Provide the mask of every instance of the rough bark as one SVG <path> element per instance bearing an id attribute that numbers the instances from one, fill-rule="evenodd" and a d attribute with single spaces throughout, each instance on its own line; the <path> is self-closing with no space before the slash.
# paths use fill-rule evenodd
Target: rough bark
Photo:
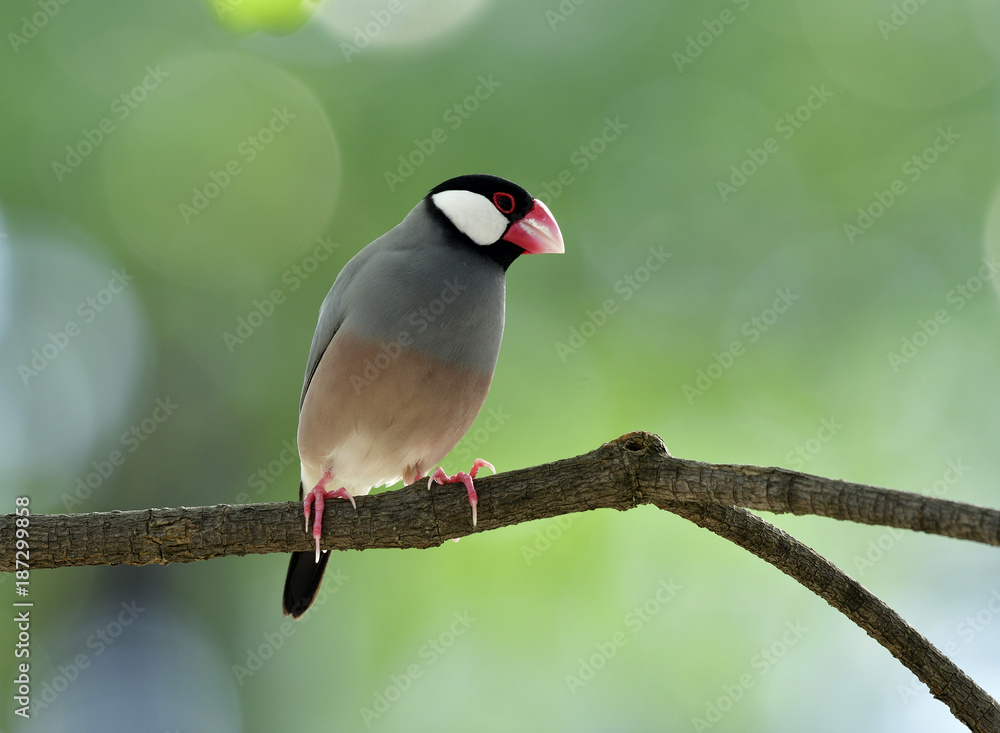
<path id="1" fill-rule="evenodd" d="M 863 629 L 926 684 L 934 696 L 950 707 L 956 718 L 978 733 L 997 733 L 1000 729 L 1000 706 L 956 665 L 894 611 L 860 584 L 806 545 L 746 510 L 722 506 L 709 506 L 664 502 L 660 507 L 673 512 L 741 546 L 790 576 L 821 597 Z"/>
<path id="2" fill-rule="evenodd" d="M 425 482 L 377 495 L 357 498 L 357 512 L 345 501 L 327 502 L 322 543 L 324 549 L 429 548 L 453 538 L 538 519 L 601 508 L 625 510 L 647 503 L 677 514 L 736 543 L 791 576 L 849 617 L 915 673 L 971 730 L 1000 733 L 1000 705 L 885 604 L 814 551 L 747 510 L 811 515 L 906 529 L 1000 546 L 1000 511 L 918 495 L 824 478 L 778 468 L 700 463 L 671 457 L 658 436 L 642 432 L 628 434 L 584 455 L 476 480 L 480 521 L 474 529 L 463 487 L 452 485 L 426 487 Z M 313 539 L 305 530 L 300 502 L 160 509 L 67 515 L 33 515 L 29 521 L 31 570 L 71 566 L 189 562 L 229 555 L 280 553 L 313 549 Z M 0 571 L 14 571 L 15 515 L 0 518 Z"/>
<path id="3" fill-rule="evenodd" d="M 396 491 L 357 498 L 357 512 L 345 501 L 326 502 L 323 549 L 430 548 L 454 538 L 533 520 L 601 508 L 627 510 L 642 504 L 683 503 L 722 505 L 776 513 L 808 514 L 861 523 L 894 527 L 1000 546 L 1000 510 L 809 475 L 785 469 L 703 463 L 670 457 L 657 435 L 633 432 L 581 456 L 475 480 L 479 498 L 479 526 L 472 527 L 464 490 L 458 485 L 433 486 L 429 491 L 423 481 Z M 313 539 L 305 530 L 299 501 L 282 503 L 169 508 L 80 514 L 35 515 L 30 518 L 31 569 L 75 566 L 188 562 L 229 555 L 280 553 L 313 548 Z M 0 517 L 0 571 L 13 571 L 14 515 Z"/>

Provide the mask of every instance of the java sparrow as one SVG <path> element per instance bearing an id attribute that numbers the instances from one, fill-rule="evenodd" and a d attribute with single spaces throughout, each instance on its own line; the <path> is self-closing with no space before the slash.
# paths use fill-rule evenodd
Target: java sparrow
<path id="1" fill-rule="evenodd" d="M 564 253 L 563 235 L 547 207 L 520 187 L 498 176 L 465 175 L 447 181 L 432 189 L 398 225 L 362 249 L 343 268 L 323 302 L 309 354 L 301 396 L 297 438 L 301 467 L 300 493 L 308 532 L 311 513 L 317 552 L 296 552 L 291 555 L 283 596 L 284 614 L 299 618 L 312 603 L 331 553 L 319 549 L 325 498 L 365 496 L 373 487 L 403 481 L 408 485 L 433 471 L 427 484 L 461 482 L 466 486 L 475 525 L 477 500 L 473 482 L 479 467 L 491 465 L 478 458 L 468 473 L 446 474 L 438 465 L 470 428 L 486 398 L 498 357 L 504 322 L 506 268 L 522 253 Z"/>

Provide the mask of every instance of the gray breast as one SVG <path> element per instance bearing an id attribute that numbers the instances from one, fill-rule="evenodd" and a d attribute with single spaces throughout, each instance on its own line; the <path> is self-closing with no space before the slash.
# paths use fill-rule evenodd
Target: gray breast
<path id="1" fill-rule="evenodd" d="M 495 368 L 503 331 L 505 276 L 500 266 L 448 231 L 418 206 L 395 228 L 368 246 L 360 255 L 366 255 L 360 270 L 351 280 L 344 291 L 344 327 L 364 336 L 422 352 L 450 365 L 465 366 L 491 373 Z"/>

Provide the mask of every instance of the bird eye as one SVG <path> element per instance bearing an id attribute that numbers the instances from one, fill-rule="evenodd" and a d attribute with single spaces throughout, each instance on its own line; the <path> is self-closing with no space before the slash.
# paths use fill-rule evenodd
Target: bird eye
<path id="1" fill-rule="evenodd" d="M 504 214 L 508 214 L 512 213 L 515 207 L 515 202 L 514 198 L 511 194 L 503 192 L 496 192 L 493 197 L 493 201 L 497 209 Z"/>

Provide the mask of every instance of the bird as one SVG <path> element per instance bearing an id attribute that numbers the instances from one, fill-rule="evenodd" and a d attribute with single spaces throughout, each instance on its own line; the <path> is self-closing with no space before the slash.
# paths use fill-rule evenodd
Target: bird
<path id="1" fill-rule="evenodd" d="M 311 515 L 316 551 L 298 551 L 291 554 L 283 595 L 283 613 L 299 619 L 313 603 L 331 552 L 319 550 L 325 499 L 339 498 L 351 501 L 378 486 L 412 483 L 428 475 L 428 484 L 463 483 L 472 509 L 472 524 L 477 524 L 477 497 L 473 481 L 481 468 L 494 466 L 479 458 L 468 471 L 448 475 L 439 464 L 470 428 L 486 399 L 498 359 L 504 324 L 506 270 L 521 254 L 564 253 L 563 236 L 549 208 L 518 185 L 495 175 L 473 174 L 454 177 L 432 188 L 399 224 L 360 250 L 342 269 L 322 303 L 307 362 L 300 400 L 297 440 L 301 469 L 299 493 L 308 533 Z"/>

